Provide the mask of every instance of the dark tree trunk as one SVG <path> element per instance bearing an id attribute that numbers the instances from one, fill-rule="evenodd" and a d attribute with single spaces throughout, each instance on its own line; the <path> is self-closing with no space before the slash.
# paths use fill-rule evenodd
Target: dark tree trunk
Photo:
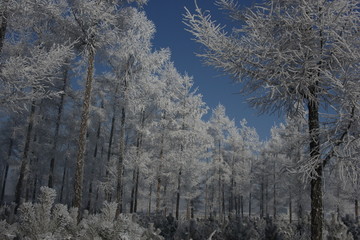
<path id="1" fill-rule="evenodd" d="M 176 206 L 176 218 L 178 221 L 179 217 L 179 212 L 180 202 L 180 198 L 181 182 L 181 176 L 182 172 L 181 167 L 178 174 L 178 182 L 177 191 Z"/>
<path id="2" fill-rule="evenodd" d="M 249 196 L 249 209 L 248 214 L 250 219 L 252 212 L 251 214 L 252 207 L 251 202 L 252 204 L 251 200 L 252 202 L 252 194 L 250 191 Z"/>
<path id="3" fill-rule="evenodd" d="M 276 207 L 277 202 L 276 199 L 276 163 L 274 160 L 274 164 L 273 179 L 273 218 L 276 219 L 277 210 Z"/>
<path id="4" fill-rule="evenodd" d="M 122 212 L 123 206 L 123 175 L 124 167 L 125 147 L 125 131 L 126 117 L 126 113 L 125 106 L 123 106 L 122 109 L 120 131 L 119 155 L 117 167 L 117 183 L 116 194 L 116 198 L 118 205 L 117 211 L 116 215 L 118 216 Z"/>
<path id="5" fill-rule="evenodd" d="M 292 223 L 292 197 L 291 188 L 289 191 L 289 222 Z"/>
<path id="6" fill-rule="evenodd" d="M 132 183 L 133 181 L 131 193 L 130 208 L 130 213 L 133 213 L 134 211 L 135 195 L 135 188 L 136 182 L 135 184 L 136 178 L 136 166 L 133 170 L 133 176 Z"/>
<path id="7" fill-rule="evenodd" d="M 84 166 L 84 162 L 86 147 L 86 138 L 88 126 L 88 122 L 90 109 L 91 99 L 91 94 L 93 79 L 94 72 L 95 50 L 93 46 L 88 46 L 88 52 L 89 50 L 87 73 L 85 91 L 82 110 L 81 117 L 80 129 L 78 141 L 78 149 L 76 163 L 76 169 L 74 181 L 74 193 L 73 206 L 79 209 L 79 213 L 81 213 L 82 200 L 83 196 L 83 184 Z M 78 215 L 78 221 L 81 217 L 81 214 Z"/>
<path id="8" fill-rule="evenodd" d="M 4 198 L 6 185 L 7 181 L 7 177 L 9 168 L 9 164 L 7 162 L 4 170 L 4 174 L 2 186 L 1 192 L 0 203 L 2 206 L 4 203 Z"/>
<path id="9" fill-rule="evenodd" d="M 358 223 L 359 214 L 358 210 L 359 208 L 358 203 L 358 199 L 355 199 L 354 203 L 355 205 L 355 218 Z"/>
<path id="10" fill-rule="evenodd" d="M 67 166 L 67 157 L 65 157 L 65 159 L 63 171 L 62 181 L 61 186 L 59 198 L 60 202 L 63 203 L 63 196 L 65 185 L 66 178 Z"/>
<path id="11" fill-rule="evenodd" d="M 264 216 L 264 177 L 262 177 L 262 182 L 260 188 L 261 188 L 260 191 L 261 191 L 260 196 L 260 218 L 263 218 Z"/>
<path id="12" fill-rule="evenodd" d="M 4 175 L 1 194 L 0 199 L 0 203 L 1 205 L 4 204 L 5 189 L 6 189 L 7 179 L 9 168 L 9 161 L 12 154 L 13 143 L 13 139 L 11 136 L 10 140 L 8 152 L 8 155 L 6 164 L 4 172 Z"/>
<path id="13" fill-rule="evenodd" d="M 208 212 L 207 208 L 208 210 L 208 186 L 205 182 L 205 219 L 207 219 Z"/>
<path id="14" fill-rule="evenodd" d="M 308 105 L 308 116 L 310 140 L 310 155 L 311 161 L 316 163 L 315 166 L 315 172 L 311 176 L 312 178 L 310 183 L 311 191 L 311 240 L 322 240 L 323 222 L 323 212 L 322 189 L 322 174 L 323 164 L 320 160 L 320 155 L 319 118 L 319 108 L 318 103 L 316 99 L 316 90 L 315 86 L 309 89 L 311 93 L 315 100 L 309 100 Z"/>
<path id="15" fill-rule="evenodd" d="M 1 20 L 0 33 L 0 54 L 1 54 L 3 47 L 6 33 L 8 18 L 8 9 L 7 11 L 8 0 L 4 0 L 2 4 L 3 9 L 0 16 Z"/>
<path id="16" fill-rule="evenodd" d="M 135 192 L 134 207 L 134 213 L 138 212 L 137 211 L 138 194 L 139 178 L 139 167 L 137 167 L 136 172 Z"/>
<path id="17" fill-rule="evenodd" d="M 34 124 L 35 112 L 35 101 L 32 101 L 31 105 L 30 116 L 30 117 L 26 134 L 25 144 L 23 152 L 21 164 L 20 169 L 19 178 L 16 186 L 15 195 L 15 202 L 16 206 L 15 213 L 21 202 L 22 193 L 24 188 L 24 185 L 26 177 L 26 173 L 28 166 L 28 156 L 30 147 L 31 137 L 33 129 Z"/>
<path id="18" fill-rule="evenodd" d="M 221 183 L 222 188 L 222 192 L 221 190 L 222 196 L 222 210 L 223 220 L 225 220 L 226 211 L 225 204 L 225 187 L 224 180 L 222 180 L 222 185 Z"/>
<path id="19" fill-rule="evenodd" d="M 93 182 L 94 181 L 90 180 L 88 192 L 88 200 L 86 208 L 91 214 L 92 208 L 92 199 L 93 195 L 92 197 L 93 193 Z"/>
<path id="20" fill-rule="evenodd" d="M 234 187 L 235 183 L 233 175 L 234 176 L 233 170 L 232 173 L 230 183 L 230 189 L 229 206 L 229 215 L 234 209 L 234 202 L 235 204 L 234 197 L 235 199 L 234 191 Z M 234 169 L 234 166 L 231 167 Z"/>
<path id="21" fill-rule="evenodd" d="M 152 184 L 150 184 L 149 190 L 149 194 L 148 209 L 148 216 L 150 216 L 151 211 L 151 207 L 152 193 Z"/>

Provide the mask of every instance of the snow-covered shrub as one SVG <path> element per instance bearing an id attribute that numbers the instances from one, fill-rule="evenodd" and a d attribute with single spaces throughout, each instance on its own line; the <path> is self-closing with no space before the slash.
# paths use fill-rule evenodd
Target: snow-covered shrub
<path id="1" fill-rule="evenodd" d="M 6 222 L 6 220 L 2 220 L 4 221 L 0 221 L 0 239 L 3 240 L 11 240 L 15 238 L 16 236 L 16 234 L 17 224 L 13 224 L 11 225 Z"/>
<path id="2" fill-rule="evenodd" d="M 121 214 L 116 218 L 117 203 L 113 202 L 104 202 L 103 207 L 100 213 L 92 215 L 85 216 L 80 223 L 80 230 L 78 234 L 78 239 L 89 240 L 124 240 L 141 239 L 145 229 L 131 219 L 131 215 L 127 215 Z"/>
<path id="3" fill-rule="evenodd" d="M 32 204 L 34 203 L 26 202 L 19 207 L 19 224 L 18 233 L 20 238 L 27 239 L 71 239 L 71 235 L 67 229 L 76 222 L 76 217 L 70 215 L 65 205 L 59 204 L 53 206 L 56 195 L 55 190 L 47 187 L 41 187 L 38 199 L 38 203 Z"/>

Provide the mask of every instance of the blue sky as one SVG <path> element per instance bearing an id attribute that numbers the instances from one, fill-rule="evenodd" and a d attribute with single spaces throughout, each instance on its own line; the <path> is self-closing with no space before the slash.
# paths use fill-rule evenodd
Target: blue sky
<path id="1" fill-rule="evenodd" d="M 194 85 L 199 88 L 199 93 L 203 94 L 203 100 L 207 103 L 210 108 L 214 108 L 220 103 L 226 107 L 226 111 L 229 118 L 234 119 L 238 125 L 240 120 L 244 118 L 248 121 L 248 125 L 256 128 L 262 140 L 270 138 L 270 129 L 275 123 L 277 124 L 281 121 L 277 115 L 258 115 L 256 110 L 251 108 L 246 102 L 246 98 L 239 94 L 240 85 L 233 83 L 230 77 L 224 75 L 213 68 L 205 65 L 200 58 L 195 55 L 196 52 L 201 52 L 201 45 L 191 40 L 193 36 L 184 29 L 186 27 L 182 21 L 182 16 L 185 12 L 185 5 L 192 13 L 194 9 L 194 0 L 150 0 L 144 9 L 149 19 L 153 21 L 157 30 L 153 44 L 155 49 L 169 47 L 172 54 L 172 60 L 180 73 L 184 74 L 185 72 L 194 77 Z M 201 9 L 210 11 L 213 19 L 222 24 L 229 25 L 233 24 L 224 13 L 218 10 L 213 1 L 209 0 L 197 0 L 197 4 Z M 250 6 L 260 0 L 240 0 L 241 6 Z"/>

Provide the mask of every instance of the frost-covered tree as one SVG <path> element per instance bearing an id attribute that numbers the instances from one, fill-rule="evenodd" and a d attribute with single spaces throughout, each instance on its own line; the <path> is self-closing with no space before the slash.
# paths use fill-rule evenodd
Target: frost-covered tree
<path id="1" fill-rule="evenodd" d="M 324 165 L 335 155 L 334 149 L 342 143 L 348 140 L 359 109 L 358 89 L 359 49 L 359 41 L 357 34 L 359 27 L 359 20 L 358 1 L 353 0 L 333 1 L 301 1 L 297 0 L 285 1 L 271 0 L 242 12 L 235 1 L 227 0 L 216 1 L 220 7 L 230 12 L 230 16 L 239 23 L 241 27 L 235 27 L 230 35 L 212 20 L 209 14 L 198 8 L 194 14 L 187 12 L 185 18 L 189 31 L 193 33 L 197 41 L 206 46 L 204 53 L 200 54 L 207 63 L 223 70 L 236 80 L 243 83 L 242 93 L 253 93 L 250 103 L 264 112 L 286 111 L 293 114 L 297 110 L 294 106 L 306 106 L 308 113 L 308 149 L 309 155 L 303 164 L 310 179 L 311 193 L 311 224 L 312 239 L 321 239 L 323 230 L 322 175 Z M 332 126 L 324 124 L 328 115 L 322 113 L 334 113 L 330 119 L 335 126 L 330 135 L 323 136 L 323 126 L 328 129 Z"/>
<path id="2" fill-rule="evenodd" d="M 86 137 L 90 108 L 91 93 L 95 68 L 95 52 L 110 46 L 115 41 L 110 41 L 116 38 L 121 38 L 121 33 L 123 25 L 123 21 L 126 21 L 126 17 L 128 14 L 127 9 L 122 10 L 123 1 L 102 2 L 94 1 L 77 1 L 71 3 L 71 12 L 77 24 L 78 32 L 82 33 L 80 36 L 83 52 L 87 67 L 86 66 L 84 97 L 81 118 L 78 142 L 78 147 L 74 187 L 75 194 L 73 204 L 77 207 L 81 207 L 82 201 L 84 162 L 86 147 Z M 120 143 L 120 148 L 125 146 Z M 122 77 L 128 77 L 126 73 Z M 131 59 L 129 59 L 128 64 L 130 63 Z"/>

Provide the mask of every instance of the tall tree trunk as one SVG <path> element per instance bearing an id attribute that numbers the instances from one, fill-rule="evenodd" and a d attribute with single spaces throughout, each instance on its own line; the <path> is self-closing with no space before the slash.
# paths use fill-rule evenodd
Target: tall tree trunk
<path id="1" fill-rule="evenodd" d="M 133 213 L 134 211 L 135 195 L 135 187 L 136 183 L 135 185 L 136 177 L 136 168 L 135 166 L 133 170 L 133 174 L 132 183 L 133 181 L 131 192 L 130 207 L 130 213 Z"/>
<path id="2" fill-rule="evenodd" d="M 16 186 L 15 195 L 15 200 L 16 208 L 15 213 L 21 202 L 21 199 L 25 181 L 26 177 L 26 172 L 28 168 L 28 156 L 30 148 L 31 137 L 33 130 L 35 114 L 35 101 L 32 101 L 31 105 L 30 116 L 26 134 L 25 142 L 20 169 L 19 178 Z"/>
<path id="3" fill-rule="evenodd" d="M 273 179 L 273 218 L 276 219 L 277 210 L 276 207 L 277 202 L 276 195 L 276 163 L 274 160 L 274 164 Z"/>
<path id="4" fill-rule="evenodd" d="M 316 92 L 316 88 L 317 87 L 313 86 L 309 89 L 311 94 L 315 100 L 308 99 L 308 116 L 310 140 L 310 155 L 311 161 L 316 163 L 315 168 L 315 172 L 311 176 L 312 178 L 310 183 L 311 189 L 311 240 L 322 240 L 323 224 L 323 212 L 322 189 L 322 176 L 323 164 L 320 160 L 320 143 L 319 128 L 320 130 L 319 121 L 319 108 L 317 100 Z"/>
<path id="5" fill-rule="evenodd" d="M 262 176 L 262 180 L 260 188 L 260 218 L 263 218 L 264 216 L 264 176 Z"/>
<path id="6" fill-rule="evenodd" d="M 3 48 L 6 32 L 8 20 L 8 10 L 7 8 L 9 0 L 3 0 L 1 8 L 2 8 L 0 14 L 1 21 L 0 32 L 0 55 L 1 53 Z"/>
<path id="7" fill-rule="evenodd" d="M 289 221 L 291 225 L 292 222 L 292 196 L 291 189 L 289 189 Z"/>
<path id="8" fill-rule="evenodd" d="M 9 161 L 12 154 L 13 143 L 13 139 L 11 136 L 10 140 L 8 152 L 7 160 L 4 172 L 4 177 L 1 190 L 0 202 L 1 206 L 4 202 L 5 191 L 7 182 L 7 178 L 9 169 Z"/>
<path id="9" fill-rule="evenodd" d="M 56 123 L 55 128 L 54 141 L 52 149 L 52 155 L 53 155 L 50 161 L 50 167 L 48 181 L 48 187 L 53 188 L 54 186 L 54 171 L 55 167 L 56 153 L 59 137 L 60 124 L 62 115 L 62 113 L 64 106 L 65 91 L 66 89 L 68 77 L 68 70 L 67 66 L 64 70 L 63 83 L 62 89 L 63 93 L 60 98 L 60 102 L 58 108 Z"/>
<path id="10" fill-rule="evenodd" d="M 4 171 L 2 185 L 1 192 L 0 201 L 0 205 L 3 205 L 4 203 L 5 187 L 6 189 L 7 177 L 9 168 L 9 164 L 7 161 L 6 164 Z"/>
<path id="11" fill-rule="evenodd" d="M 167 201 L 167 187 L 168 183 L 165 181 L 164 187 L 164 191 L 163 196 L 164 196 L 163 205 L 163 216 L 166 216 L 167 212 L 168 205 L 166 199 Z"/>
<path id="12" fill-rule="evenodd" d="M 116 199 L 118 204 L 117 211 L 116 215 L 118 216 L 122 212 L 123 206 L 123 172 L 124 168 L 123 163 L 124 165 L 125 149 L 125 133 L 126 113 L 125 106 L 123 106 L 122 109 L 120 129 L 120 131 L 119 156 L 117 166 L 117 182 L 116 195 Z"/>
<path id="13" fill-rule="evenodd" d="M 180 198 L 181 182 L 181 178 L 182 170 L 180 167 L 178 174 L 178 181 L 177 190 L 176 205 L 176 220 L 180 219 L 179 218 L 179 212 L 180 202 Z"/>
<path id="14" fill-rule="evenodd" d="M 208 212 L 207 208 L 208 210 L 208 184 L 205 183 L 205 219 L 207 219 L 207 214 L 208 216 L 207 212 L 208 214 L 207 210 Z"/>
<path id="15" fill-rule="evenodd" d="M 194 206 L 194 202 L 192 198 L 190 201 L 190 215 L 191 219 L 194 219 L 194 210 L 195 212 Z"/>
<path id="16" fill-rule="evenodd" d="M 221 190 L 222 194 L 222 209 L 223 221 L 225 221 L 226 210 L 225 207 L 225 186 L 223 178 L 222 180 L 222 185 L 221 183 L 222 187 L 222 192 Z"/>
<path id="17" fill-rule="evenodd" d="M 65 185 L 66 178 L 67 168 L 67 157 L 65 157 L 64 167 L 63 170 L 63 174 L 62 179 L 60 192 L 59 199 L 60 203 L 63 203 L 63 196 Z"/>
<path id="18" fill-rule="evenodd" d="M 136 172 L 135 192 L 134 207 L 134 213 L 138 212 L 137 211 L 138 194 L 139 180 L 139 167 L 137 167 Z"/>
<path id="19" fill-rule="evenodd" d="M 265 181 L 265 185 L 264 183 L 265 189 L 265 202 L 264 200 L 265 208 L 264 217 L 268 217 L 269 215 L 269 210 L 268 212 L 269 206 L 269 185 L 268 176 L 266 176 Z"/>
<path id="20" fill-rule="evenodd" d="M 150 216 L 151 210 L 151 204 L 152 200 L 151 202 L 152 198 L 152 184 L 150 184 L 149 190 L 149 194 L 148 209 L 148 216 Z"/>
<path id="21" fill-rule="evenodd" d="M 252 194 L 250 190 L 249 197 L 249 207 L 248 214 L 250 219 L 252 212 L 251 214 L 252 207 L 251 202 L 252 204 L 251 200 L 252 202 Z"/>
<path id="22" fill-rule="evenodd" d="M 87 73 L 84 98 L 82 110 L 81 117 L 80 129 L 78 141 L 78 149 L 76 163 L 76 171 L 74 181 L 74 193 L 73 206 L 78 208 L 79 212 L 78 217 L 79 221 L 81 217 L 81 209 L 83 194 L 83 184 L 84 166 L 84 162 L 86 147 L 86 138 L 88 126 L 88 122 L 90 109 L 91 99 L 91 94 L 94 71 L 95 51 L 94 46 L 88 45 L 88 62 Z"/>
<path id="23" fill-rule="evenodd" d="M 359 213 L 358 209 L 359 210 L 358 201 L 357 197 L 354 202 L 355 208 L 355 217 L 357 223 L 358 221 L 359 217 Z"/>

